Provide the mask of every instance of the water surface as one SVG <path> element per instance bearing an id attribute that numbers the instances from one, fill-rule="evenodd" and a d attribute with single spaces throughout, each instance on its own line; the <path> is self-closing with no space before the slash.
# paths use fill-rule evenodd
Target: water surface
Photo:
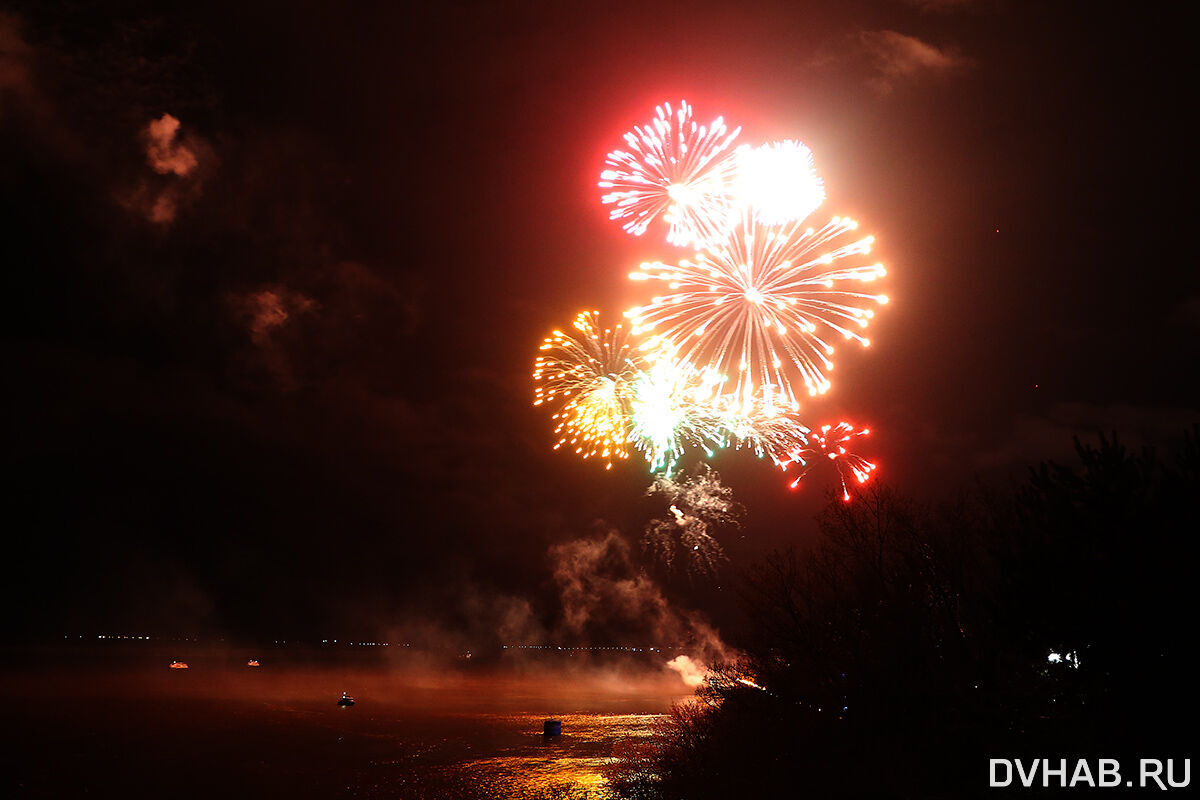
<path id="1" fill-rule="evenodd" d="M 596 663 L 564 658 L 529 662 L 513 658 L 485 665 L 407 658 L 347 659 L 316 653 L 253 653 L 263 666 L 246 667 L 246 653 L 233 648 L 183 648 L 177 646 L 102 652 L 77 649 L 6 658 L 0 699 L 9 746 L 5 749 L 4 795 L 19 797 L 350 797 L 419 800 L 454 797 L 541 798 L 550 790 L 585 792 L 597 800 L 606 798 L 604 775 L 615 743 L 647 736 L 656 720 L 687 692 L 674 675 L 655 662 Z M 542 737 L 542 721 L 550 717 L 563 721 L 562 737 Z M 344 690 L 357 698 L 353 709 L 335 705 Z M 173 658 L 188 661 L 187 671 L 166 668 Z"/>

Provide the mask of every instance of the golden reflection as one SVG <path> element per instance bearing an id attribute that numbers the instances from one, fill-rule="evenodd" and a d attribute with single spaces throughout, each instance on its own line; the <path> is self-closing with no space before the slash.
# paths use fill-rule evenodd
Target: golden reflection
<path id="1" fill-rule="evenodd" d="M 498 715 L 492 718 L 504 727 L 525 732 L 496 756 L 474 760 L 462 765 L 462 778 L 478 789 L 484 789 L 494 796 L 526 800 L 542 800 L 550 790 L 565 797 L 605 800 L 611 797 L 605 776 L 611 762 L 613 746 L 618 741 L 646 738 L 651 734 L 654 723 L 664 718 L 659 714 L 594 714 L 556 715 L 562 722 L 562 736 L 543 737 L 540 732 L 544 716 L 522 714 L 518 715 Z"/>

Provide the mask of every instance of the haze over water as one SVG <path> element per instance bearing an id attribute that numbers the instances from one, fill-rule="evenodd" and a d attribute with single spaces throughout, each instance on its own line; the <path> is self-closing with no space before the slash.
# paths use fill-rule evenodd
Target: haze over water
<path id="1" fill-rule="evenodd" d="M 431 660 L 409 651 L 383 657 L 292 648 L 255 653 L 246 648 L 119 643 L 112 645 L 63 646 L 7 653 L 0 699 L 12 743 L 5 754 L 4 795 L 17 797 L 210 796 L 414 798 L 544 797 L 548 791 L 574 789 L 603 799 L 605 766 L 616 742 L 648 736 L 655 720 L 689 692 L 675 675 L 653 659 L 600 663 L 564 655 L 538 659 L 511 653 L 488 664 L 463 659 Z M 550 716 L 563 722 L 562 737 L 543 738 L 542 721 Z M 358 701 L 351 709 L 335 705 L 344 690 Z M 187 671 L 167 668 L 173 658 L 188 662 Z M 262 663 L 257 669 L 245 665 L 251 656 Z"/>

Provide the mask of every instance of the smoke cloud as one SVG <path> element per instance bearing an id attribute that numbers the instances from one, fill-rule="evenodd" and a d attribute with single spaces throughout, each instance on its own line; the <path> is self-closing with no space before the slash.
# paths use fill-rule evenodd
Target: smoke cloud
<path id="1" fill-rule="evenodd" d="M 449 656 L 461 661 L 504 645 L 523 668 L 536 669 L 538 664 L 520 659 L 520 653 L 543 654 L 562 649 L 572 668 L 585 671 L 597 682 L 637 674 L 673 681 L 673 672 L 689 690 L 702 685 L 708 666 L 733 656 L 717 632 L 701 614 L 677 606 L 668 599 L 661 587 L 634 562 L 634 548 L 616 529 L 609 529 L 551 546 L 547 552 L 553 594 L 536 597 L 491 591 L 457 580 L 443 597 L 427 599 L 425 608 L 409 608 L 389 631 L 390 639 L 412 644 L 411 653 L 425 653 L 431 668 Z M 619 647 L 622 651 L 588 654 L 590 647 Z"/>
<path id="2" fill-rule="evenodd" d="M 921 77 L 942 75 L 966 66 L 969 61 L 948 49 L 941 49 L 915 37 L 889 30 L 861 31 L 858 36 L 859 47 L 875 73 L 868 81 L 870 85 L 882 94 L 890 93 L 899 82 L 916 80 Z"/>
<path id="3" fill-rule="evenodd" d="M 811 62 L 816 67 L 848 68 L 879 94 L 888 95 L 901 85 L 914 83 L 933 78 L 943 78 L 971 66 L 972 60 L 958 53 L 953 46 L 938 47 L 919 38 L 891 30 L 860 30 L 819 53 Z"/>
<path id="4" fill-rule="evenodd" d="M 284 287 L 269 287 L 245 295 L 233 297 L 229 302 L 245 320 L 249 334 L 256 345 L 263 348 L 269 347 L 272 332 L 286 324 L 293 316 L 314 310 L 317 305 L 313 300 L 300 293 L 290 291 Z"/>
<path id="5" fill-rule="evenodd" d="M 299 316 L 312 313 L 319 308 L 319 304 L 308 296 L 279 285 L 271 285 L 244 294 L 227 296 L 227 302 L 237 320 L 244 326 L 254 347 L 252 359 L 262 365 L 275 379 L 276 383 L 284 388 L 294 388 L 296 384 L 295 373 L 286 338 L 280 338 L 281 332 Z"/>
<path id="6" fill-rule="evenodd" d="M 157 177 L 140 179 L 136 187 L 122 198 L 122 204 L 156 225 L 167 226 L 175 220 L 182 206 L 199 196 L 203 181 L 203 165 L 213 161 L 211 148 L 200 138 L 191 134 L 181 134 L 182 122 L 167 112 L 159 118 L 150 120 L 140 133 L 144 149 L 146 163 Z"/>
<path id="7" fill-rule="evenodd" d="M 603 534 L 579 539 L 550 548 L 553 578 L 559 590 L 564 635 L 587 636 L 592 642 L 637 636 L 648 647 L 686 647 L 704 661 L 724 658 L 726 651 L 717 631 L 695 613 L 678 610 L 667 600 L 658 584 L 633 563 L 629 545 L 615 529 Z"/>
<path id="8" fill-rule="evenodd" d="M 666 666 L 679 674 L 684 683 L 691 688 L 698 688 L 704 684 L 707 668 L 686 655 L 680 655 L 667 662 Z"/>
<path id="9" fill-rule="evenodd" d="M 150 121 L 144 133 L 146 144 L 146 155 L 148 164 L 159 174 L 172 174 L 183 177 L 191 173 L 199 164 L 194 151 L 177 138 L 181 121 L 169 114 L 164 114 L 160 119 Z"/>

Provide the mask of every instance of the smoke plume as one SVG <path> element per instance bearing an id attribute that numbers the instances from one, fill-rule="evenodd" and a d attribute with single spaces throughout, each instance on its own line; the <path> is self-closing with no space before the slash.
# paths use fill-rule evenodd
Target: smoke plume
<path id="1" fill-rule="evenodd" d="M 701 660 L 708 661 L 724 658 L 726 649 L 717 632 L 696 613 L 677 609 L 669 602 L 656 582 L 633 563 L 629 545 L 615 529 L 602 534 L 578 539 L 552 547 L 550 553 L 554 582 L 558 586 L 564 636 L 585 637 L 590 641 L 632 641 L 650 648 L 684 647 Z"/>

